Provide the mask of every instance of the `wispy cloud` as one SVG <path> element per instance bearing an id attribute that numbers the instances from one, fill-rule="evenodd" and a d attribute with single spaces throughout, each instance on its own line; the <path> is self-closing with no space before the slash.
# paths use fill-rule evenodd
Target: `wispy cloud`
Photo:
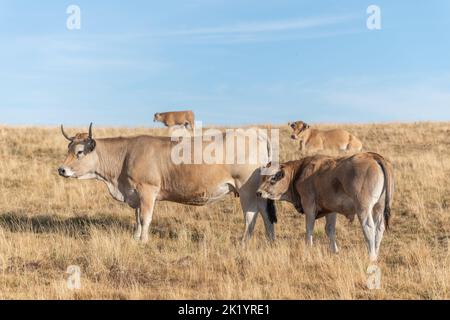
<path id="1" fill-rule="evenodd" d="M 352 34 L 365 31 L 350 24 L 360 19 L 359 15 L 354 14 L 350 15 L 320 16 L 289 19 L 239 22 L 229 25 L 197 27 L 188 26 L 184 28 L 162 29 L 148 30 L 144 32 L 112 33 L 90 33 L 77 36 L 64 34 L 23 36 L 13 40 L 18 44 L 39 46 L 45 41 L 47 50 L 58 50 L 84 52 L 97 50 L 99 43 L 116 45 L 125 43 L 129 44 L 151 39 L 160 42 L 176 41 L 178 43 L 184 43 L 233 44 L 259 42 L 286 41 L 300 39 L 324 38 Z"/>
<path id="2" fill-rule="evenodd" d="M 233 34 L 245 34 L 258 33 L 277 32 L 290 31 L 310 28 L 328 26 L 350 21 L 356 19 L 356 16 L 350 15 L 344 15 L 342 16 L 318 17 L 304 18 L 270 21 L 249 22 L 232 25 L 215 27 L 192 28 L 192 29 L 181 30 L 169 32 L 166 34 L 173 35 L 210 35 Z"/>

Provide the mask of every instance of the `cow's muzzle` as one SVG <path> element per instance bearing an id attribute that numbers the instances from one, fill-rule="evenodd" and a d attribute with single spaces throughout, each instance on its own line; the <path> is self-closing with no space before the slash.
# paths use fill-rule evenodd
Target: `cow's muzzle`
<path id="1" fill-rule="evenodd" d="M 63 177 L 67 178 L 71 176 L 68 171 L 70 171 L 63 167 L 59 167 L 58 170 L 58 174 Z"/>

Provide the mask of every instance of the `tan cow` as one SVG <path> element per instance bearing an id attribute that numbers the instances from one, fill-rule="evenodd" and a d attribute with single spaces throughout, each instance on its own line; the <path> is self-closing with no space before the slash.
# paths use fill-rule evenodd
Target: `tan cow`
<path id="1" fill-rule="evenodd" d="M 345 130 L 340 129 L 336 129 L 324 131 L 325 130 L 312 129 L 309 125 L 302 121 L 299 121 L 289 124 L 293 131 L 291 138 L 295 140 L 300 139 L 300 150 L 302 151 L 317 152 L 326 149 L 333 150 L 358 152 L 362 150 L 362 144 L 360 140 Z"/>
<path id="2" fill-rule="evenodd" d="M 135 239 L 147 242 L 149 228 L 152 218 L 155 201 L 171 201 L 179 203 L 200 206 L 219 200 L 229 193 L 239 194 L 245 220 L 245 228 L 243 240 L 247 240 L 252 235 L 258 213 L 262 215 L 265 225 L 267 237 L 274 240 L 274 224 L 277 220 L 274 202 L 258 197 L 256 192 L 260 182 L 261 168 L 267 164 L 270 157 L 270 143 L 267 137 L 255 131 L 247 132 L 242 138 L 245 143 L 250 144 L 249 136 L 255 135 L 256 140 L 266 142 L 267 150 L 266 158 L 262 157 L 252 162 L 248 161 L 250 156 L 238 152 L 246 152 L 248 145 L 243 148 L 237 148 L 234 159 L 244 159 L 240 162 L 233 161 L 225 162 L 231 164 L 195 164 L 185 163 L 175 164 L 173 160 L 173 148 L 179 144 L 168 137 L 158 137 L 145 135 L 133 137 L 121 137 L 98 139 L 92 137 L 92 123 L 88 133 L 80 133 L 71 138 L 61 129 L 64 136 L 69 141 L 68 154 L 63 164 L 58 170 L 60 175 L 67 178 L 86 179 L 96 179 L 104 182 L 113 198 L 126 204 L 135 209 L 136 223 Z M 186 137 L 182 141 L 192 143 L 194 139 Z M 241 133 L 237 132 L 235 137 L 236 141 Z"/>
<path id="3" fill-rule="evenodd" d="M 176 126 L 184 126 L 186 129 L 189 125 L 192 130 L 195 124 L 195 119 L 193 111 L 178 111 L 174 112 L 156 113 L 153 122 L 162 122 L 166 126 L 170 128 Z"/>
<path id="4" fill-rule="evenodd" d="M 340 213 L 352 220 L 357 215 L 361 224 L 368 247 L 370 261 L 376 261 L 384 231 L 388 225 L 392 203 L 394 189 L 393 170 L 391 164 L 380 155 L 373 153 L 360 153 L 352 156 L 342 157 L 332 157 L 319 155 L 306 157 L 300 160 L 288 162 L 273 168 L 273 172 L 264 178 L 257 194 L 268 199 L 287 201 L 293 203 L 297 210 L 306 215 L 306 243 L 311 246 L 315 220 L 324 216 L 326 217 L 326 233 L 329 237 L 331 250 L 336 253 L 338 249 L 335 240 L 335 233 L 336 213 Z"/>

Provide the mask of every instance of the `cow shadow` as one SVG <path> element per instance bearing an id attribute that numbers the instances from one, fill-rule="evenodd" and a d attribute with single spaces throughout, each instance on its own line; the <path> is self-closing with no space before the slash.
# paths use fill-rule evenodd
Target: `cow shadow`
<path id="1" fill-rule="evenodd" d="M 40 214 L 29 216 L 24 214 L 7 212 L 0 214 L 0 226 L 6 231 L 14 233 L 20 233 L 29 232 L 39 234 L 48 234 L 57 233 L 76 238 L 83 237 L 89 237 L 91 233 L 92 229 L 124 231 L 129 232 L 134 228 L 133 224 L 118 217 L 99 215 L 101 216 L 81 216 L 65 218 L 44 214 Z"/>
<path id="2" fill-rule="evenodd" d="M 107 215 L 89 216 L 80 216 L 64 218 L 53 215 L 45 214 L 26 215 L 21 213 L 5 212 L 7 213 L 0 213 L 0 228 L 6 231 L 13 233 L 55 234 L 61 234 L 65 236 L 76 238 L 89 238 L 93 230 L 121 232 L 128 233 L 131 238 L 135 228 L 134 219 L 129 219 L 118 216 Z M 174 239 L 178 238 L 178 230 L 171 228 L 170 222 L 163 219 L 158 222 L 153 222 L 149 232 L 154 235 L 166 239 Z M 201 238 L 201 236 L 195 233 L 191 236 Z"/>

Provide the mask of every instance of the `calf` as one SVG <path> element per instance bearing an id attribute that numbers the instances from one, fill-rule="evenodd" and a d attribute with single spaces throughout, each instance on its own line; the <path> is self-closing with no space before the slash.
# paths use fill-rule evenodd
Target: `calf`
<path id="1" fill-rule="evenodd" d="M 354 216 L 358 216 L 366 240 L 371 261 L 376 261 L 378 256 L 381 242 L 385 228 L 389 223 L 394 187 L 393 170 L 391 164 L 377 153 L 361 153 L 346 157 L 333 157 L 317 155 L 285 163 L 276 168 L 274 165 L 270 175 L 264 176 L 257 195 L 270 199 L 287 201 L 293 203 L 297 210 L 306 215 L 306 243 L 311 246 L 315 220 L 324 216 L 326 217 L 326 233 L 330 240 L 330 246 L 333 253 L 338 251 L 335 238 L 336 213 L 340 213 L 352 220 Z"/>

